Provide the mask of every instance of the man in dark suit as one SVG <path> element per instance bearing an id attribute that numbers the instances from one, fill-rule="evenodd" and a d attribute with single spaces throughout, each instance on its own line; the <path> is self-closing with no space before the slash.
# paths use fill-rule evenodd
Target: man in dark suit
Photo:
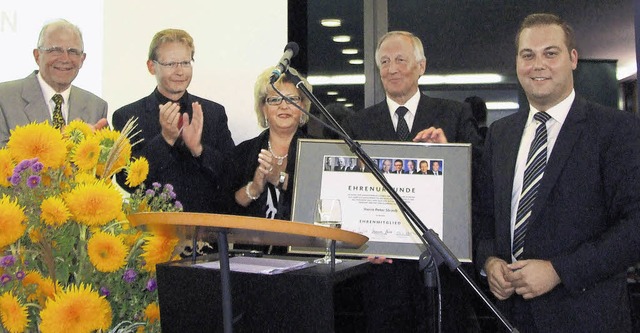
<path id="1" fill-rule="evenodd" d="M 424 174 L 424 175 L 428 174 L 429 168 L 429 163 L 425 160 L 421 160 L 419 164 L 419 174 Z"/>
<path id="2" fill-rule="evenodd" d="M 37 48 L 33 50 L 34 58 L 39 68 L 24 79 L 0 83 L 0 147 L 5 146 L 9 139 L 11 130 L 18 126 L 26 125 L 32 122 L 41 122 L 48 121 L 53 124 L 53 118 L 56 107 L 55 96 L 61 96 L 61 106 L 59 107 L 61 126 L 72 120 L 80 119 L 92 125 L 97 129 L 107 125 L 107 103 L 92 93 L 72 85 L 86 57 L 81 33 L 78 27 L 65 20 L 56 20 L 43 26 L 38 39 Z"/>
<path id="3" fill-rule="evenodd" d="M 431 167 L 427 172 L 427 174 L 432 175 L 441 175 L 443 174 L 440 168 L 440 161 L 434 160 L 436 161 L 431 161 Z"/>
<path id="4" fill-rule="evenodd" d="M 120 131 L 130 118 L 138 118 L 137 122 L 140 132 L 132 141 L 144 140 L 133 147 L 133 156 L 145 156 L 149 162 L 150 168 L 146 183 L 147 189 L 153 182 L 168 183 L 172 184 L 186 212 L 225 212 L 227 205 L 225 194 L 220 192 L 225 170 L 228 166 L 231 151 L 234 146 L 227 124 L 227 118 L 224 107 L 219 104 L 188 93 L 187 89 L 192 77 L 192 64 L 194 52 L 193 39 L 186 31 L 175 29 L 167 29 L 157 33 L 153 38 L 150 46 L 147 64 L 149 72 L 156 77 L 157 87 L 150 95 L 117 110 L 113 116 L 113 126 Z M 119 175 L 119 183 L 123 184 L 124 175 Z"/>
<path id="5" fill-rule="evenodd" d="M 625 275 L 627 268 L 640 260 L 640 131 L 640 121 L 636 116 L 588 102 L 574 93 L 572 72 L 577 66 L 578 57 L 571 28 L 557 16 L 549 14 L 532 14 L 523 21 L 516 40 L 517 51 L 516 58 L 517 75 L 529 102 L 520 112 L 493 123 L 487 135 L 482 167 L 482 190 L 479 220 L 480 230 L 476 262 L 486 275 L 492 293 L 500 300 L 499 305 L 513 325 L 523 332 L 632 332 Z M 541 156 L 541 166 L 534 175 L 526 166 L 530 147 L 536 147 L 533 157 Z"/>
<path id="6" fill-rule="evenodd" d="M 407 168 L 406 173 L 409 174 L 419 174 L 417 170 L 416 171 L 415 161 L 413 160 L 408 160 L 407 163 Z"/>
<path id="7" fill-rule="evenodd" d="M 343 157 L 339 157 L 335 159 L 337 164 L 336 167 L 335 165 L 333 170 L 336 171 L 347 171 L 346 168 L 347 168 L 345 164 L 345 158 Z"/>
<path id="8" fill-rule="evenodd" d="M 414 34 L 402 31 L 393 31 L 384 35 L 378 43 L 375 56 L 376 62 L 386 95 L 386 100 L 360 111 L 346 120 L 344 128 L 355 140 L 405 141 L 439 143 L 456 142 L 473 143 L 474 159 L 478 158 L 481 151 L 480 138 L 476 131 L 476 124 L 468 104 L 453 101 L 428 97 L 420 92 L 418 85 L 419 77 L 424 74 L 426 67 L 426 60 L 422 43 Z M 374 265 L 365 302 L 368 329 L 375 331 L 426 331 L 426 325 L 424 288 L 417 260 L 393 260 L 379 256 L 368 259 L 378 265 Z M 464 289 L 462 280 L 445 269 L 440 269 L 443 279 L 444 303 L 447 307 L 444 327 L 447 331 L 474 330 L 465 324 L 467 315 L 464 308 L 466 301 L 458 291 Z"/>
<path id="9" fill-rule="evenodd" d="M 400 159 L 396 159 L 394 162 L 394 168 L 393 173 L 400 174 L 401 174 L 405 173 L 404 168 L 404 164 L 402 160 Z"/>

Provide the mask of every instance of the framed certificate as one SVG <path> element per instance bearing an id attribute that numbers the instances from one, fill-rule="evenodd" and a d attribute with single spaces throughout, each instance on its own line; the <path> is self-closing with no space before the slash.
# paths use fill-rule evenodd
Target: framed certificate
<path id="1" fill-rule="evenodd" d="M 302 139 L 298 141 L 293 197 L 292 220 L 300 222 L 313 223 L 314 207 L 317 198 L 340 198 L 342 209 L 342 228 L 368 236 L 370 241 L 358 249 L 337 249 L 337 254 L 352 256 L 383 256 L 394 258 L 417 259 L 424 250 L 424 245 L 395 202 L 382 186 L 341 140 L 328 140 Z M 457 257 L 462 261 L 471 262 L 471 144 L 439 144 L 361 141 L 362 148 L 374 161 L 391 185 L 428 228 L 434 230 Z M 315 248 L 291 247 L 289 252 L 322 254 L 325 249 Z"/>

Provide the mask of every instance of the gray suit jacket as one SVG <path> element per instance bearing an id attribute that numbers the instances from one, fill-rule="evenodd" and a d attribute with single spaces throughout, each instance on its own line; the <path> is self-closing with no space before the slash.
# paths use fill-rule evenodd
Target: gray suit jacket
<path id="1" fill-rule="evenodd" d="M 0 147 L 4 147 L 9 139 L 10 131 L 18 126 L 22 126 L 34 122 L 51 121 L 51 116 L 36 75 L 39 72 L 36 70 L 24 79 L 0 83 Z M 102 118 L 107 118 L 107 102 L 93 94 L 76 86 L 72 86 L 69 97 L 69 115 L 68 120 L 80 119 L 90 124 L 94 124 Z"/>

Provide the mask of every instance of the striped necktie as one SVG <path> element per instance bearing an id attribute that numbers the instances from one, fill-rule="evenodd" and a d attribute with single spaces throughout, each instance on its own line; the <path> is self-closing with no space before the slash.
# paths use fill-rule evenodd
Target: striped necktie
<path id="1" fill-rule="evenodd" d="M 538 112 L 534 115 L 534 119 L 540 123 L 536 129 L 535 136 L 530 148 L 525 169 L 521 194 L 519 200 L 514 230 L 512 248 L 512 252 L 516 260 L 520 260 L 522 256 L 524 248 L 524 241 L 533 205 L 541 179 L 544 173 L 547 160 L 547 134 L 546 123 L 551 117 L 547 112 Z"/>
<path id="2" fill-rule="evenodd" d="M 396 114 L 398 115 L 398 120 L 396 132 L 398 137 L 400 141 L 405 141 L 408 137 L 410 132 L 409 131 L 408 125 L 404 117 L 408 110 L 405 106 L 401 106 L 396 110 Z"/>
<path id="3" fill-rule="evenodd" d="M 53 119 L 53 126 L 58 129 L 62 128 L 65 124 L 65 121 L 62 114 L 62 109 L 63 97 L 59 94 L 55 94 L 52 98 L 53 102 L 54 100 L 55 106 L 53 112 L 52 121 Z"/>

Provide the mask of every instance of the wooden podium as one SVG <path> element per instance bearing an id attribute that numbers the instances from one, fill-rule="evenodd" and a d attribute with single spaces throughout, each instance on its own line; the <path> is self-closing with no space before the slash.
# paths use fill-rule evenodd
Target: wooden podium
<path id="1" fill-rule="evenodd" d="M 231 288 L 228 246 L 229 242 L 260 245 L 302 246 L 307 247 L 324 247 L 327 239 L 336 241 L 337 246 L 345 248 L 358 248 L 367 242 L 367 237 L 353 232 L 304 223 L 260 218 L 217 214 L 168 212 L 164 213 L 149 213 L 129 214 L 128 219 L 134 226 L 171 225 L 176 227 L 176 231 L 180 237 L 197 239 L 217 236 L 219 252 L 223 326 L 223 332 L 233 332 L 233 316 L 231 294 Z M 186 307 L 183 311 L 190 311 Z"/>

